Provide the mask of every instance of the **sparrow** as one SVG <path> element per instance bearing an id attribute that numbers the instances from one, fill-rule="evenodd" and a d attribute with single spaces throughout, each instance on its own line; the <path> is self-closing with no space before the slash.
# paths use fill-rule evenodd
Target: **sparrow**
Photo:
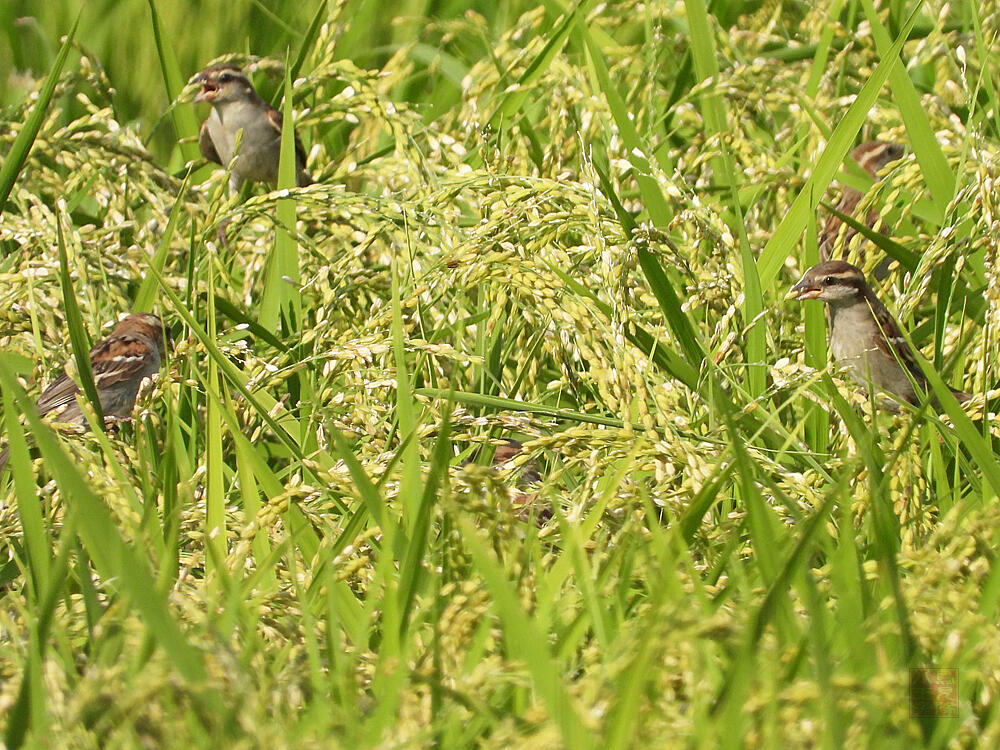
<path id="1" fill-rule="evenodd" d="M 508 438 L 496 447 L 491 465 L 496 469 L 502 468 L 523 452 L 523 444 L 516 440 Z M 518 484 L 533 484 L 542 480 L 538 470 L 537 464 L 533 459 L 523 465 Z"/>
<path id="2" fill-rule="evenodd" d="M 523 465 L 516 483 L 517 492 L 512 501 L 513 507 L 518 510 L 519 517 L 526 520 L 534 515 L 538 525 L 544 525 L 552 516 L 552 510 L 548 507 L 537 507 L 538 492 L 527 492 L 528 486 L 539 483 L 541 479 L 537 462 L 533 459 Z M 497 446 L 491 464 L 492 468 L 498 470 L 511 466 L 511 462 L 523 452 L 523 445 L 519 441 L 508 438 Z"/>
<path id="3" fill-rule="evenodd" d="M 798 300 L 818 299 L 827 303 L 829 311 L 829 343 L 831 352 L 838 365 L 847 370 L 855 381 L 867 387 L 869 383 L 876 388 L 911 404 L 919 402 L 918 390 L 927 391 L 927 381 L 910 346 L 902 335 L 899 326 L 868 284 L 862 272 L 856 267 L 844 261 L 834 260 L 821 263 L 807 270 L 800 281 L 791 288 L 789 295 Z M 961 391 L 952 390 L 956 398 L 964 404 L 971 396 Z"/>
<path id="4" fill-rule="evenodd" d="M 886 165 L 903 157 L 904 149 L 901 145 L 883 141 L 875 140 L 857 146 L 850 154 L 851 158 L 867 171 L 874 179 Z M 831 215 L 827 220 L 821 233 L 819 241 L 819 258 L 822 263 L 831 258 L 837 236 L 843 223 L 837 216 Z M 852 215 L 863 196 L 861 191 L 846 185 L 836 206 L 837 211 L 846 215 Z M 873 206 L 865 217 L 865 224 L 870 228 L 874 227 L 881 213 Z M 843 244 L 845 250 L 857 232 L 853 227 L 847 227 Z"/>
<path id="5" fill-rule="evenodd" d="M 552 510 L 548 507 L 542 507 L 537 503 L 538 493 L 527 491 L 542 480 L 535 459 L 525 462 L 518 468 L 512 462 L 523 453 L 523 445 L 517 440 L 506 438 L 497 445 L 489 468 L 494 472 L 510 470 L 509 476 L 515 479 L 515 493 L 511 501 L 512 508 L 517 512 L 518 517 L 525 521 L 533 516 L 538 524 L 542 525 L 552 517 Z M 476 463 L 471 458 L 462 463 L 467 466 Z"/>
<path id="6" fill-rule="evenodd" d="M 143 313 L 129 315 L 120 321 L 109 336 L 94 347 L 89 354 L 93 377 L 104 417 L 113 419 L 126 419 L 131 415 L 141 382 L 159 371 L 164 353 L 164 329 L 160 318 L 155 315 Z M 79 387 L 65 372 L 44 390 L 36 404 L 39 415 L 60 411 L 57 422 L 85 426 L 87 422 L 76 399 Z M 0 453 L 0 472 L 5 467 L 9 452 L 6 446 Z"/>
<path id="7" fill-rule="evenodd" d="M 199 130 L 199 148 L 204 159 L 228 167 L 233 157 L 237 133 L 242 130 L 239 154 L 232 168 L 230 179 L 230 190 L 237 194 L 245 180 L 277 184 L 283 116 L 259 96 L 245 73 L 237 66 L 227 63 L 222 63 L 205 68 L 195 79 L 202 87 L 193 101 L 210 103 L 213 109 Z M 296 165 L 297 169 L 296 182 L 299 187 L 311 184 L 312 180 L 305 168 L 306 155 L 297 134 L 295 140 Z"/>

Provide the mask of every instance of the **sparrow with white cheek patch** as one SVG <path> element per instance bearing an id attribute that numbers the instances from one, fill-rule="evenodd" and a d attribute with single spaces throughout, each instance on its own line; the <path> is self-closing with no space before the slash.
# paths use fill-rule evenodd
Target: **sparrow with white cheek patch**
<path id="1" fill-rule="evenodd" d="M 808 270 L 799 282 L 792 287 L 789 294 L 799 300 L 819 299 L 827 303 L 829 310 L 829 342 L 831 352 L 838 365 L 847 370 L 855 381 L 866 387 L 870 383 L 877 389 L 915 405 L 918 400 L 917 386 L 926 392 L 927 381 L 909 345 L 902 335 L 898 325 L 867 283 L 862 271 L 847 262 L 835 260 L 821 263 Z M 953 394 L 961 402 L 968 401 L 969 394 L 953 390 Z"/>
<path id="2" fill-rule="evenodd" d="M 903 157 L 905 148 L 898 144 L 875 140 L 860 145 L 851 152 L 851 158 L 867 171 L 871 177 L 876 178 L 878 174 L 886 165 Z M 819 258 L 821 262 L 831 258 L 837 236 L 843 223 L 836 215 L 831 215 L 827 220 L 821 233 L 819 243 Z M 864 196 L 859 190 L 846 185 L 836 206 L 838 212 L 851 216 Z M 873 229 L 880 216 L 879 210 L 873 206 L 866 215 L 865 224 Z M 847 248 L 852 238 L 857 234 L 857 229 L 847 226 L 842 247 Z"/>
<path id="3" fill-rule="evenodd" d="M 259 96 L 247 76 L 239 67 L 226 63 L 211 66 L 202 71 L 195 80 L 201 83 L 202 89 L 195 97 L 194 102 L 209 102 L 212 106 L 212 111 L 202 125 L 199 134 L 199 147 L 202 155 L 209 161 L 228 167 L 233 158 L 237 133 L 242 130 L 238 156 L 232 168 L 230 190 L 238 192 L 244 181 L 268 183 L 272 185 L 277 183 L 283 118 L 281 114 Z M 312 180 L 305 168 L 305 153 L 297 134 L 295 140 L 296 166 L 296 183 L 300 187 L 310 184 Z"/>
<path id="4" fill-rule="evenodd" d="M 89 353 L 92 372 L 102 411 L 106 418 L 125 419 L 131 415 L 141 382 L 159 371 L 164 352 L 164 329 L 161 321 L 155 314 L 132 314 L 120 321 L 109 336 L 94 347 Z M 86 426 L 86 420 L 76 399 L 80 387 L 64 373 L 45 389 L 37 402 L 36 407 L 40 415 L 61 410 L 56 419 L 59 423 L 70 423 Z M 9 449 L 5 448 L 0 453 L 0 472 L 6 463 Z"/>

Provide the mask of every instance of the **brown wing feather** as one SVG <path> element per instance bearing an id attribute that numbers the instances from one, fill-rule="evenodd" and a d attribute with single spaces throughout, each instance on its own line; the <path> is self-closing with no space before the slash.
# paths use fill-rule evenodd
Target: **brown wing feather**
<path id="1" fill-rule="evenodd" d="M 63 373 L 44 390 L 36 404 L 39 414 L 43 415 L 64 407 L 75 402 L 75 397 L 79 390 L 76 383 Z"/>
<path id="2" fill-rule="evenodd" d="M 198 144 L 202 156 L 207 160 L 221 165 L 222 161 L 217 151 L 208 129 L 207 119 L 202 125 L 199 132 Z"/>
<path id="3" fill-rule="evenodd" d="M 820 261 L 824 262 L 832 257 L 835 241 L 843 221 L 835 215 L 831 214 L 826 221 L 819 241 Z M 841 199 L 836 206 L 836 210 L 845 215 L 852 215 L 864 195 L 853 188 L 848 187 L 843 190 Z M 856 232 L 853 228 L 848 227 L 844 243 L 845 247 Z"/>
<path id="4" fill-rule="evenodd" d="M 280 135 L 283 125 L 283 114 L 270 106 L 267 111 L 267 118 L 268 122 Z M 297 168 L 300 171 L 305 169 L 306 153 L 299 137 L 295 132 L 294 137 Z"/>
<path id="5" fill-rule="evenodd" d="M 925 385 L 926 379 L 907 341 L 903 336 L 897 323 L 881 302 L 873 296 L 866 296 L 870 307 L 883 334 L 876 342 L 878 349 L 887 356 L 898 360 L 903 364 L 918 383 Z"/>
<path id="6" fill-rule="evenodd" d="M 122 381 L 138 381 L 145 375 L 149 360 L 149 346 L 142 337 L 127 334 L 110 337 L 91 349 L 90 358 L 95 385 L 101 392 Z M 79 391 L 78 385 L 64 373 L 43 391 L 36 405 L 40 414 L 45 414 L 75 403 L 76 395 Z"/>
<path id="7" fill-rule="evenodd" d="M 92 369 L 96 385 L 101 391 L 124 381 L 139 381 L 147 374 L 152 355 L 149 345 L 144 337 L 131 334 L 122 334 L 111 337 L 103 342 L 91 352 Z"/>
<path id="8" fill-rule="evenodd" d="M 928 382 L 916 359 L 912 350 L 903 337 L 898 326 L 892 318 L 886 312 L 886 320 L 878 319 L 888 341 L 880 339 L 877 344 L 880 351 L 901 361 L 918 384 L 923 388 L 928 388 Z M 949 390 L 960 404 L 964 404 L 971 399 L 973 395 L 949 386 Z M 890 342 L 896 346 L 895 350 L 890 350 Z"/>

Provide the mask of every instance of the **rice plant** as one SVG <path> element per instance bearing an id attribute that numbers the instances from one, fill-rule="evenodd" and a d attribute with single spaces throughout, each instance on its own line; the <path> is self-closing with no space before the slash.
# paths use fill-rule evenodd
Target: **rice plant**
<path id="1" fill-rule="evenodd" d="M 56 0 L 0 8 L 4 26 L 0 252 L 0 420 L 12 459 L 0 478 L 0 728 L 5 746 L 102 747 L 992 747 L 1000 739 L 996 560 L 1000 466 L 993 445 L 1000 333 L 996 193 L 1000 156 L 994 65 L 1000 16 L 990 4 L 831 2 L 412 3 L 165 3 L 124 0 L 104 10 Z M 888 411 L 828 362 L 822 307 L 785 300 L 786 291 L 817 258 L 817 234 L 842 184 L 864 191 L 855 224 L 874 206 L 884 221 L 837 247 L 869 272 L 893 259 L 877 289 L 930 365 L 938 400 Z M 293 116 L 315 184 L 279 190 L 261 184 L 230 196 L 225 168 L 198 158 L 194 74 L 217 58 L 243 65 L 264 97 Z M 173 332 L 166 365 L 142 390 L 132 420 L 98 430 L 69 430 L 37 417 L 31 405 L 66 365 L 130 311 L 155 311 Z M 853 145 L 876 137 L 906 145 L 906 154 L 873 179 L 844 160 Z M 947 383 L 974 394 L 966 408 L 943 397 Z M 496 466 L 494 450 L 513 438 L 524 449 Z"/>

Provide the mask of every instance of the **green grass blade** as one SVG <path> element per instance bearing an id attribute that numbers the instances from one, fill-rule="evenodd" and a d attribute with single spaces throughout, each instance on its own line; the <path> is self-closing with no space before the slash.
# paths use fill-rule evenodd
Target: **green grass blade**
<path id="1" fill-rule="evenodd" d="M 861 223 L 851 216 L 840 212 L 837 208 L 822 202 L 823 207 L 847 225 L 866 238 L 885 253 L 888 257 L 898 261 L 907 270 L 911 272 L 915 270 L 919 261 L 919 256 L 893 240 Z"/>
<path id="2" fill-rule="evenodd" d="M 224 575 L 227 550 L 225 471 L 221 412 L 224 406 L 218 398 L 208 398 L 206 406 L 205 429 L 205 484 L 204 491 L 205 513 L 206 564 L 210 570 L 214 569 L 220 575 Z M 207 289 L 205 314 L 207 336 L 218 341 L 214 306 L 215 292 L 215 260 L 210 253 L 204 266 L 204 283 Z M 218 363 L 209 357 L 207 375 L 205 376 L 206 388 L 224 388 L 219 379 Z"/>
<path id="3" fill-rule="evenodd" d="M 404 343 L 404 332 L 402 319 L 401 278 L 401 257 L 397 255 L 391 267 L 391 302 L 392 306 L 391 333 L 393 357 L 396 369 L 396 417 L 401 435 L 405 440 L 416 433 L 417 417 Z M 400 495 L 404 510 L 404 528 L 407 533 L 412 533 L 421 502 L 420 483 L 420 458 L 416 440 L 409 440 L 403 451 Z"/>
<path id="4" fill-rule="evenodd" d="M 838 20 L 846 0 L 834 0 L 829 7 L 827 14 L 828 22 L 823 26 L 818 44 L 812 57 L 809 78 L 805 88 L 806 97 L 811 100 L 815 99 L 822 79 L 827 70 L 831 47 L 838 25 Z"/>
<path id="5" fill-rule="evenodd" d="M 280 322 L 289 336 L 295 336 L 299 329 L 302 313 L 299 289 L 299 273 L 298 244 L 292 233 L 295 226 L 296 200 L 288 190 L 296 186 L 297 160 L 296 160 L 291 81 L 286 64 L 284 84 L 283 117 L 278 183 L 279 191 L 283 191 L 276 202 L 277 222 L 273 249 L 267 263 L 267 272 L 264 289 L 260 303 L 260 324 L 271 330 L 277 330 Z"/>
<path id="6" fill-rule="evenodd" d="M 163 294 L 171 304 L 175 313 L 184 320 L 200 343 L 204 346 L 209 355 L 232 386 L 238 390 L 277 437 L 308 470 L 309 465 L 304 454 L 292 434 L 303 435 L 300 422 L 287 412 L 283 412 L 277 419 L 269 412 L 279 406 L 278 401 L 265 391 L 251 392 L 247 387 L 248 379 L 219 348 L 216 339 L 211 337 L 190 312 L 186 303 L 178 297 L 155 268 L 147 265 L 147 270 L 156 277 Z M 329 468 L 334 463 L 328 453 L 321 451 L 310 457 L 324 468 Z"/>
<path id="7" fill-rule="evenodd" d="M 891 467 L 876 440 L 877 433 L 864 423 L 855 411 L 838 392 L 830 377 L 825 375 L 824 380 L 834 406 L 855 441 L 868 469 L 869 503 L 873 539 L 872 551 L 879 564 L 893 601 L 902 647 L 899 661 L 903 667 L 916 666 L 917 642 L 910 624 L 910 614 L 901 588 L 898 556 L 900 545 L 899 522 L 886 491 L 887 485 L 885 467 Z"/>
<path id="8" fill-rule="evenodd" d="M 451 453 L 449 409 L 442 416 L 437 441 L 431 459 L 429 470 L 420 504 L 412 528 L 412 533 L 399 569 L 400 578 L 398 588 L 400 619 L 400 637 L 404 638 L 411 621 L 413 605 L 424 571 L 424 559 L 427 553 L 426 547 L 430 529 L 432 510 L 437 498 L 442 477 L 447 474 Z"/>
<path id="9" fill-rule="evenodd" d="M 1000 496 L 1000 465 L 990 442 L 978 431 L 970 418 L 953 395 L 950 388 L 932 366 L 924 361 L 922 357 L 918 357 L 919 364 L 930 385 L 934 395 L 952 421 L 953 429 L 961 444 L 972 456 L 995 495 Z"/>
<path id="10" fill-rule="evenodd" d="M 100 400 L 93 376 L 90 359 L 91 344 L 83 323 L 71 277 L 68 260 L 68 256 L 61 219 L 57 219 L 57 233 L 60 270 L 60 282 L 68 332 L 77 369 L 77 376 L 82 389 L 97 416 L 98 423 L 103 422 L 103 413 Z"/>
<path id="11" fill-rule="evenodd" d="M 314 14 L 306 33 L 301 42 L 287 77 L 292 81 L 297 79 L 308 55 L 312 53 L 318 37 L 326 18 L 327 0 L 321 0 Z M 287 90 L 284 96 L 288 96 Z"/>
<path id="12" fill-rule="evenodd" d="M 531 92 L 531 86 L 549 67 L 566 42 L 579 13 L 586 13 L 586 7 L 590 5 L 588 0 L 580 0 L 548 37 L 543 48 L 519 77 L 516 85 L 502 97 L 489 119 L 489 128 L 499 132 L 501 125 L 509 126 L 514 116 L 526 102 Z"/>
<path id="13" fill-rule="evenodd" d="M 580 597 L 585 607 L 594 637 L 602 649 L 611 647 L 613 630 L 606 604 L 599 596 L 594 583 L 595 576 L 584 550 L 584 542 L 579 528 L 566 523 L 564 519 L 559 518 L 562 533 L 566 550 L 565 554 L 573 564 Z"/>
<path id="14" fill-rule="evenodd" d="M 743 220 L 743 212 L 739 199 L 739 188 L 728 147 L 724 137 L 728 132 L 727 118 L 722 99 L 711 88 L 702 95 L 702 115 L 708 133 L 717 137 L 722 154 L 713 160 L 714 168 L 728 187 L 729 202 L 732 218 L 729 223 L 739 241 L 744 279 L 744 319 L 749 322 L 746 332 L 747 387 L 750 397 L 757 398 L 762 395 L 766 386 L 765 358 L 766 354 L 766 330 L 762 323 L 762 314 L 765 308 L 756 262 L 753 257 Z M 703 0 L 685 0 L 691 35 L 690 48 L 692 52 L 696 75 L 700 84 L 715 79 L 719 73 L 714 42 Z"/>
<path id="15" fill-rule="evenodd" d="M 167 100 L 172 103 L 170 113 L 175 133 L 178 140 L 178 148 L 182 161 L 186 162 L 200 158 L 200 153 L 196 142 L 200 127 L 194 112 L 193 103 L 176 103 L 177 99 L 185 85 L 187 78 L 182 74 L 174 52 L 174 43 L 167 38 L 154 0 L 147 0 L 150 12 L 153 37 Z"/>
<path id="16" fill-rule="evenodd" d="M 191 173 L 187 172 L 181 184 L 156 251 L 149 263 L 158 271 L 162 273 L 166 259 L 169 254 L 172 240 L 180 217 L 184 207 L 184 197 L 187 193 Z M 133 313 L 149 312 L 153 310 L 158 284 L 155 276 L 147 274 L 144 278 L 135 299 L 133 306 Z"/>
<path id="17" fill-rule="evenodd" d="M 0 215 L 5 210 L 8 198 L 19 175 L 26 161 L 43 122 L 54 91 L 70 50 L 83 12 L 81 7 L 72 26 L 67 35 L 39 93 L 38 99 L 24 123 L 0 166 Z"/>
<path id="18" fill-rule="evenodd" d="M 944 221 L 947 209 L 955 194 L 956 178 L 942 151 L 935 132 L 928 119 L 927 112 L 902 62 L 897 61 L 889 69 L 889 84 L 907 131 L 910 143 L 930 193 L 936 221 L 940 224 Z M 860 0 L 877 47 L 884 59 L 896 60 L 897 54 L 892 52 L 889 34 L 885 29 L 871 0 Z M 923 2 L 917 2 L 911 13 L 911 22 L 921 8 Z"/>
<path id="19" fill-rule="evenodd" d="M 656 258 L 645 245 L 639 245 L 636 250 L 640 266 L 658 302 L 665 319 L 678 340 L 691 368 L 699 370 L 704 359 L 704 352 L 694 327 L 688 317 L 683 311 L 674 287 Z M 612 204 L 625 231 L 630 234 L 636 230 L 637 225 L 634 219 L 624 208 L 616 193 L 610 177 L 606 156 L 595 150 L 593 165 L 600 179 L 602 191 Z"/>
<path id="20" fill-rule="evenodd" d="M 896 40 L 888 49 L 835 129 L 826 148 L 814 166 L 812 174 L 789 208 L 785 216 L 761 252 L 757 264 L 762 288 L 767 288 L 772 282 L 806 226 L 813 218 L 820 198 L 843 162 L 857 134 L 864 124 L 871 108 L 894 66 L 898 63 L 898 56 L 919 12 L 919 5 L 910 15 Z"/>
<path id="21" fill-rule="evenodd" d="M 663 341 L 657 339 L 642 326 L 635 324 L 626 330 L 626 335 L 632 343 L 645 353 L 666 372 L 692 390 L 697 390 L 699 386 L 699 371 Z M 610 319 L 613 313 L 612 306 L 600 299 L 594 290 L 587 288 L 569 274 L 555 266 L 551 265 L 548 268 L 558 275 L 565 285 L 575 293 L 585 298 Z"/>
<path id="22" fill-rule="evenodd" d="M 716 712 L 724 711 L 726 704 L 741 705 L 739 691 L 745 688 L 749 670 L 753 668 L 755 652 L 766 628 L 780 608 L 779 602 L 787 600 L 789 583 L 806 561 L 806 554 L 813 544 L 813 539 L 820 530 L 839 496 L 837 492 L 830 492 L 823 504 L 807 521 L 794 547 L 787 556 L 774 577 L 759 608 L 753 613 L 741 654 L 734 661 L 729 674 L 723 681 L 723 688 L 716 701 Z"/>
<path id="23" fill-rule="evenodd" d="M 44 425 L 24 395 L 17 392 L 14 375 L 0 358 L 0 383 L 5 391 L 13 392 L 19 407 L 24 413 L 41 452 L 74 517 L 87 552 L 105 580 L 120 580 L 122 589 L 142 616 L 146 625 L 169 657 L 173 667 L 186 680 L 196 683 L 205 680 L 205 671 L 200 655 L 186 640 L 179 626 L 170 613 L 166 600 L 157 590 L 147 562 L 123 539 L 103 501 L 90 489 L 80 472 L 61 447 L 51 429 Z"/>
<path id="24" fill-rule="evenodd" d="M 622 428 L 624 424 L 621 419 L 586 414 L 566 409 L 561 409 L 535 404 L 531 404 L 511 399 L 475 393 L 462 392 L 432 388 L 419 388 L 414 390 L 415 395 L 424 396 L 437 399 L 452 399 L 456 402 L 465 404 L 499 410 L 521 411 L 534 414 L 555 417 L 564 420 Z"/>
<path id="25" fill-rule="evenodd" d="M 45 702 L 48 697 L 42 677 L 43 657 L 50 638 L 49 632 L 55 611 L 68 576 L 70 555 L 75 546 L 74 541 L 75 537 L 73 520 L 69 519 L 62 531 L 58 551 L 38 599 L 38 605 L 33 614 L 28 655 L 28 661 L 15 704 L 7 713 L 7 723 L 5 739 L 7 748 L 19 748 L 24 744 L 28 730 L 32 728 L 39 734 L 44 734 L 46 718 Z"/>
<path id="26" fill-rule="evenodd" d="M 561 671 L 550 655 L 544 638 L 530 618 L 522 609 L 519 599 L 512 589 L 503 569 L 479 538 L 479 532 L 469 523 L 460 518 L 464 542 L 468 547 L 477 568 L 492 596 L 494 609 L 503 626 L 505 641 L 512 656 L 525 664 L 537 693 L 546 704 L 551 715 L 559 726 L 564 746 L 571 748 L 587 748 L 595 746 L 594 739 L 586 730 L 562 682 Z"/>
<path id="27" fill-rule="evenodd" d="M 331 438 L 339 454 L 349 470 L 356 489 L 361 496 L 363 505 L 377 525 L 383 527 L 392 522 L 394 530 L 394 537 L 403 544 L 409 546 L 404 530 L 397 528 L 384 509 L 384 502 L 376 486 L 367 475 L 340 431 L 332 427 L 331 432 Z"/>
<path id="28" fill-rule="evenodd" d="M 669 175 L 674 169 L 667 152 L 661 150 L 653 150 L 643 139 L 634 125 L 632 113 L 612 81 L 603 53 L 585 23 L 578 17 L 575 26 L 577 33 L 581 34 L 587 49 L 589 67 L 598 83 L 613 117 L 619 135 L 624 143 L 633 169 L 633 175 L 639 187 L 645 207 L 654 225 L 662 229 L 666 229 L 673 215 L 662 189 L 652 173 L 652 168 L 647 154 L 654 153 L 659 168 Z"/>
<path id="29" fill-rule="evenodd" d="M 258 475 L 270 472 L 269 468 L 261 462 L 249 440 L 244 436 L 236 417 L 233 404 L 226 393 L 227 399 L 219 410 L 233 439 L 240 496 L 247 519 L 256 522 L 262 506 L 258 494 Z M 260 589 L 267 592 L 278 591 L 278 582 L 273 568 L 262 564 L 271 554 L 272 550 L 267 530 L 257 525 L 255 529 L 252 545 L 253 554 L 261 580 Z"/>
<path id="30" fill-rule="evenodd" d="M 825 370 L 828 361 L 827 354 L 826 316 L 822 305 L 801 305 L 805 322 L 805 364 L 819 371 Z M 804 425 L 807 443 L 815 452 L 825 452 L 829 444 L 829 412 L 818 406 L 809 406 Z M 806 232 L 805 267 L 811 267 L 818 263 L 818 251 L 817 236 L 815 232 Z"/>
<path id="31" fill-rule="evenodd" d="M 8 465 L 12 472 L 19 516 L 32 586 L 36 595 L 40 595 L 43 583 L 48 580 L 51 564 L 50 545 L 46 533 L 31 465 L 27 442 L 22 428 L 17 418 L 17 411 L 14 407 L 14 397 L 12 389 L 4 388 L 0 393 L 3 399 L 9 454 Z"/>

